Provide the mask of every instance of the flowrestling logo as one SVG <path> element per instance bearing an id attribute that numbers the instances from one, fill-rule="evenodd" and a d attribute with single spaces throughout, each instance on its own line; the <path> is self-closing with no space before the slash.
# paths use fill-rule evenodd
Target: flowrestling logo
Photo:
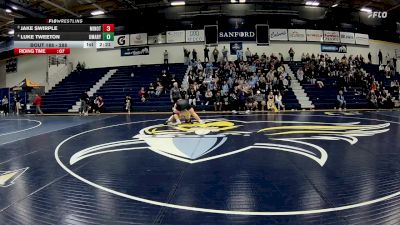
<path id="1" fill-rule="evenodd" d="M 369 13 L 368 18 L 378 18 L 380 19 L 387 18 L 388 14 L 386 11 L 371 11 L 373 12 Z"/>

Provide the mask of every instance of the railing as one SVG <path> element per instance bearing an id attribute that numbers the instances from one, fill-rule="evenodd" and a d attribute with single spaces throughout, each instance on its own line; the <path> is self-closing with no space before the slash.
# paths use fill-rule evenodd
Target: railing
<path id="1" fill-rule="evenodd" d="M 66 55 L 53 55 L 48 57 L 48 66 L 50 67 L 51 65 L 55 65 L 57 66 L 62 65 L 66 65 L 68 63 L 68 59 Z"/>
<path id="2" fill-rule="evenodd" d="M 67 64 L 63 64 L 56 66 L 58 65 L 53 65 L 49 66 L 47 80 L 46 79 L 47 87 L 46 85 L 47 92 L 54 88 L 56 84 L 57 84 L 61 81 L 73 71 L 73 67 L 71 62 L 67 62 Z"/>

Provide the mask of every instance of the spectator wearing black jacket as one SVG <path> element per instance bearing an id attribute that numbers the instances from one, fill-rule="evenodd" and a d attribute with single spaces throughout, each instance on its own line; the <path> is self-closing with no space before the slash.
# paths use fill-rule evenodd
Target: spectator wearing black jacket
<path id="1" fill-rule="evenodd" d="M 207 46 L 205 46 L 204 51 L 204 62 L 208 62 L 210 60 L 209 57 L 209 48 L 208 50 Z"/>
<path id="2" fill-rule="evenodd" d="M 86 115 L 88 114 L 89 98 L 88 94 L 85 92 L 83 92 L 80 97 L 80 101 L 81 105 L 79 109 L 79 114 L 82 115 Z"/>

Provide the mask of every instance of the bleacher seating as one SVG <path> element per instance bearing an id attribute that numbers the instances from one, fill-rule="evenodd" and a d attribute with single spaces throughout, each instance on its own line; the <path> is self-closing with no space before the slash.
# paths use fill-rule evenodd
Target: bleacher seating
<path id="1" fill-rule="evenodd" d="M 162 70 L 167 69 L 167 65 L 143 65 L 139 67 L 135 66 L 130 66 L 118 67 L 117 71 L 95 94 L 103 97 L 105 104 L 105 108 L 107 112 L 124 112 L 125 96 L 129 94 L 132 98 L 132 107 L 133 111 L 171 111 L 171 105 L 169 95 L 169 91 L 167 94 L 163 94 L 159 97 L 152 97 L 146 102 L 141 102 L 139 98 L 138 93 L 141 87 L 145 87 L 146 91 L 148 88 L 150 83 L 155 83 Z M 188 67 L 182 64 L 171 64 L 168 65 L 170 73 L 175 74 L 175 79 L 181 82 Z M 133 72 L 134 77 L 130 77 Z"/>
<path id="2" fill-rule="evenodd" d="M 365 64 L 362 68 L 368 73 L 374 75 L 375 80 L 379 82 L 382 82 L 383 85 L 386 89 L 390 87 L 390 84 L 392 80 L 400 80 L 400 76 L 398 72 L 394 77 L 388 78 L 383 74 L 384 73 L 379 72 L 379 65 L 369 64 Z"/>
<path id="3" fill-rule="evenodd" d="M 66 112 L 78 101 L 80 96 L 83 92 L 87 91 L 112 68 L 97 68 L 95 69 L 86 69 L 82 71 L 73 71 L 70 75 L 65 78 L 47 93 L 43 97 L 43 103 L 42 110 L 46 113 Z"/>
<path id="4" fill-rule="evenodd" d="M 301 109 L 301 106 L 294 93 L 292 89 L 290 88 L 285 92 L 282 97 L 282 101 L 285 106 L 285 109 L 288 110 L 296 109 Z"/>
<path id="5" fill-rule="evenodd" d="M 337 77 L 321 77 L 317 78 L 324 83 L 324 88 L 319 88 L 314 84 L 310 84 L 305 81 L 301 82 L 302 87 L 304 88 L 305 92 L 310 99 L 314 105 L 316 109 L 332 109 L 336 106 L 337 102 L 336 98 L 339 90 L 336 85 Z M 344 96 L 346 100 L 347 104 L 347 108 L 364 108 L 368 107 L 368 102 L 365 95 L 359 94 L 360 88 L 358 87 L 353 87 L 348 89 L 344 92 Z M 295 75 L 298 69 L 304 65 L 300 62 L 290 62 L 289 65 Z"/>

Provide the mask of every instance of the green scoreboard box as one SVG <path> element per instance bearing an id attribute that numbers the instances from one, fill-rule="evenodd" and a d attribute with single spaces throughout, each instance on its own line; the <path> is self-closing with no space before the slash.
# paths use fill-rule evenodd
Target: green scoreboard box
<path id="1" fill-rule="evenodd" d="M 114 32 L 103 32 L 102 35 L 102 40 L 105 41 L 114 41 Z"/>

